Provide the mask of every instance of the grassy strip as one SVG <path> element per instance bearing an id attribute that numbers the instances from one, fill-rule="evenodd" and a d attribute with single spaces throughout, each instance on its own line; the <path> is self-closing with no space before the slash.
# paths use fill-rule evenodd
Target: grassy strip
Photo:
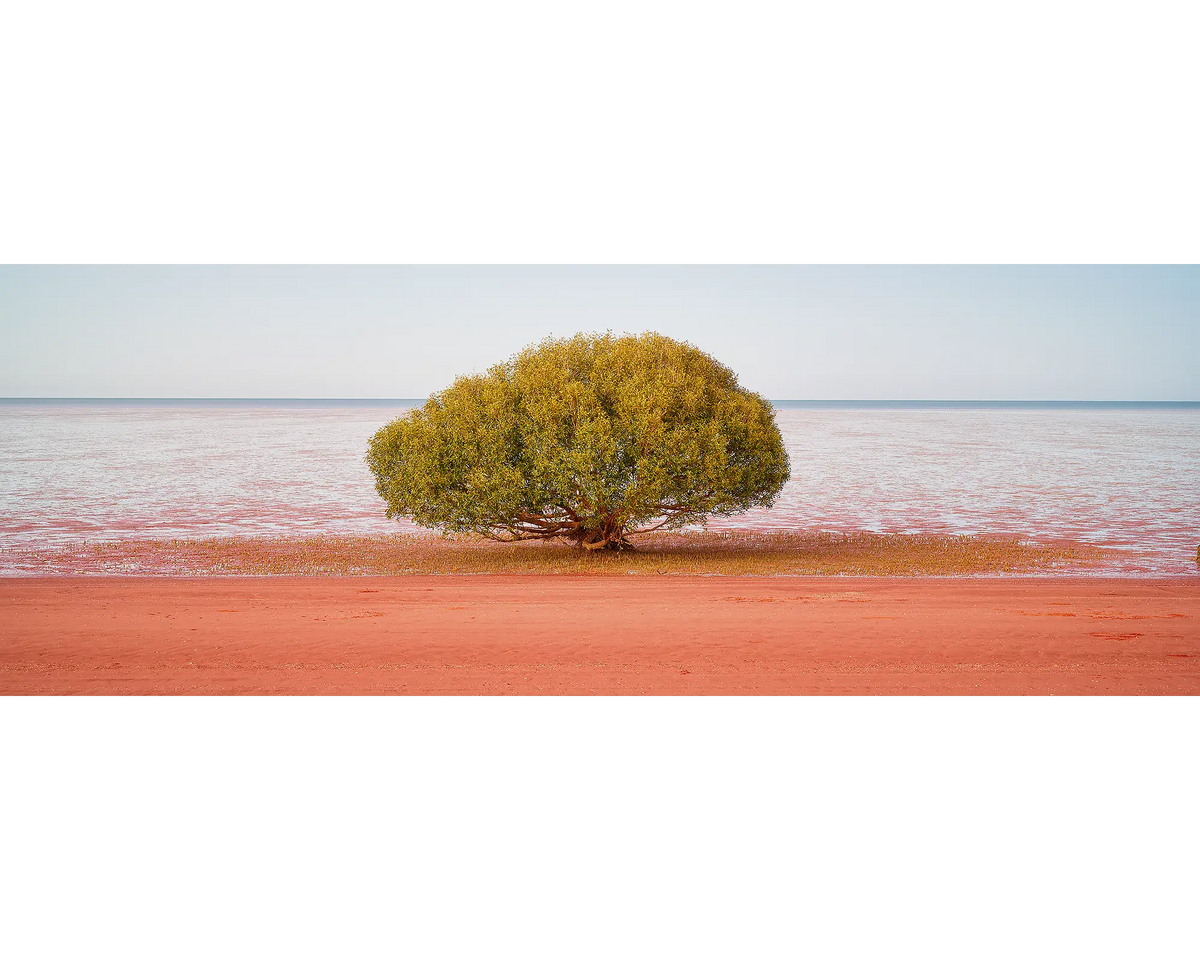
<path id="1" fill-rule="evenodd" d="M 850 534 L 734 531 L 646 535 L 633 553 L 589 553 L 557 544 L 526 543 L 504 544 L 480 540 L 396 535 L 381 537 L 320 536 L 304 538 L 218 538 L 202 540 L 129 540 L 109 543 L 93 542 L 42 551 L 5 551 L 7 564 L 30 573 L 113 573 L 188 576 L 231 575 L 584 574 L 856 575 L 869 576 L 973 575 L 1001 573 L 1073 572 L 1103 567 L 1106 554 L 1103 550 L 1076 543 L 1042 544 L 1005 537 L 854 533 Z"/>

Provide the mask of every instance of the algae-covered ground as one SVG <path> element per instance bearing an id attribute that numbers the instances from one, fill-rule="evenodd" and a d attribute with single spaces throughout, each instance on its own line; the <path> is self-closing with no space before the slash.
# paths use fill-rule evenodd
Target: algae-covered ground
<path id="1" fill-rule="evenodd" d="M 499 543 L 480 539 L 398 535 L 375 537 L 325 535 L 299 538 L 232 537 L 190 540 L 135 539 L 110 542 L 84 542 L 53 548 L 2 551 L 6 569 L 20 574 L 117 574 L 187 576 L 240 575 L 289 575 L 298 576 L 457 574 L 643 574 L 929 576 L 1076 573 L 1104 570 L 1107 552 L 1084 544 L 1064 542 L 1042 543 L 1012 537 L 810 532 L 706 531 L 650 534 L 638 539 L 635 551 L 589 553 L 567 545 L 540 543 Z"/>

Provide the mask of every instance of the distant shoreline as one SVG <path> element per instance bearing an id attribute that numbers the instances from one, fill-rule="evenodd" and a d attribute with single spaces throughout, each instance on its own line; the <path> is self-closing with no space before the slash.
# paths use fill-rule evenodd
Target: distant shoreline
<path id="1" fill-rule="evenodd" d="M 1147 400 L 799 400 L 771 399 L 771 403 L 778 409 L 889 410 L 956 409 L 981 410 L 991 409 L 1010 410 L 1089 410 L 1200 410 L 1200 400 L 1175 401 Z M 193 397 L 189 398 L 101 397 L 0 397 L 0 405 L 19 406 L 78 406 L 247 407 L 412 407 L 424 404 L 427 398 L 239 398 Z"/>

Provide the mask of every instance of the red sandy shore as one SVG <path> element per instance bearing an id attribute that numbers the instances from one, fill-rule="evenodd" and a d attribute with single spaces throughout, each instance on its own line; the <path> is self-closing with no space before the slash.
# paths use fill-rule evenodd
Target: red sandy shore
<path id="1" fill-rule="evenodd" d="M 1027 579 L 861 579 L 587 576 L 417 576 L 397 578 L 60 578 L 0 580 L 0 694 L 363 694 L 1200 694 L 1200 580 Z"/>

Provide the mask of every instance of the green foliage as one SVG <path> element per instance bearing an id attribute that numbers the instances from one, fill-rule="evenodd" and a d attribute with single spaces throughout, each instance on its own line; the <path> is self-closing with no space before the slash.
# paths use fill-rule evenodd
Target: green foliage
<path id="1" fill-rule="evenodd" d="M 569 339 L 549 339 L 480 375 L 458 378 L 453 385 L 378 431 L 370 442 L 367 460 L 390 517 L 404 517 L 445 532 L 476 533 L 503 540 L 566 538 L 590 549 L 626 547 L 628 535 L 662 527 L 670 529 L 771 504 L 790 475 L 789 462 L 769 401 L 740 387 L 733 372 L 690 344 L 652 333 L 625 337 L 577 335 Z"/>

